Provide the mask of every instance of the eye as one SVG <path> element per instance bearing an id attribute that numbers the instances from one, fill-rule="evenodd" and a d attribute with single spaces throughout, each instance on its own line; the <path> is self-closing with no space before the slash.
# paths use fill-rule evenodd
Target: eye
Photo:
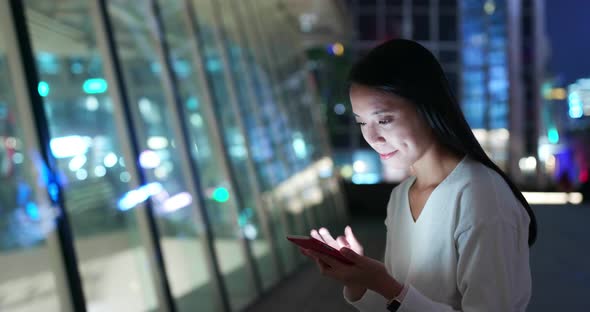
<path id="1" fill-rule="evenodd" d="M 356 122 L 357 124 L 358 125 L 362 127 L 362 126 L 366 125 L 366 123 L 360 122 Z"/>
<path id="2" fill-rule="evenodd" d="M 394 120 L 390 119 L 385 119 L 383 120 L 379 120 L 379 124 L 384 125 L 391 123 Z"/>

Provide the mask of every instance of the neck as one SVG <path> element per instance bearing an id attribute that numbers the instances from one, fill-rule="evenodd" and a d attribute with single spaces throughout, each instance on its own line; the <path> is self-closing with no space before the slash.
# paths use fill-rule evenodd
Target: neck
<path id="1" fill-rule="evenodd" d="M 435 187 L 439 184 L 449 175 L 462 159 L 462 156 L 456 154 L 444 147 L 433 143 L 433 146 L 426 151 L 421 158 L 416 161 L 411 167 L 416 179 L 414 186 L 419 189 L 433 187 Z"/>

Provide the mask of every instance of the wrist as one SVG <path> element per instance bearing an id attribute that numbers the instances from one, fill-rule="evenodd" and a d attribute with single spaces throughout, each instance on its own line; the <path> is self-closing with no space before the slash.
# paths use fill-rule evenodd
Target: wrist
<path id="1" fill-rule="evenodd" d="M 350 285 L 345 285 L 344 288 L 344 293 L 346 297 L 349 301 L 353 302 L 358 300 L 363 297 L 366 292 L 367 288 L 363 287 L 364 286 Z"/>
<path id="2" fill-rule="evenodd" d="M 403 284 L 400 283 L 391 276 L 388 275 L 383 278 L 379 280 L 379 282 L 373 290 L 388 300 L 395 298 L 400 295 L 403 289 Z"/>
<path id="3" fill-rule="evenodd" d="M 360 292 L 365 292 L 367 288 L 361 285 L 352 284 L 346 285 L 345 283 L 344 287 L 348 290 L 355 293 Z"/>

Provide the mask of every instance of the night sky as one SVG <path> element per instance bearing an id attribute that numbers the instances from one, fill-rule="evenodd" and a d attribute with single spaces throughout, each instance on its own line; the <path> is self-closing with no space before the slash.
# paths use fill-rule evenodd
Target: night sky
<path id="1" fill-rule="evenodd" d="M 545 0 L 546 10 L 546 31 L 550 41 L 550 51 L 549 68 L 552 74 L 558 75 L 562 78 L 565 85 L 572 83 L 581 78 L 590 78 L 590 0 Z"/>

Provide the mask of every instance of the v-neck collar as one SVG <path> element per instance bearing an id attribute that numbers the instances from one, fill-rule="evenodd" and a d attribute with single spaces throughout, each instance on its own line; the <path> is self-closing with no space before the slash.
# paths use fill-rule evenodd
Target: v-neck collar
<path id="1" fill-rule="evenodd" d="M 435 187 L 426 200 L 421 212 L 415 220 L 412 214 L 409 196 L 410 189 L 416 180 L 416 176 L 412 176 L 407 188 L 405 191 L 406 199 L 406 211 L 412 224 L 416 225 L 422 220 L 427 209 L 426 209 L 433 196 L 438 189 L 444 184 L 457 172 L 459 167 L 460 167 L 465 163 L 468 156 L 466 154 L 463 158 L 447 176 Z"/>

